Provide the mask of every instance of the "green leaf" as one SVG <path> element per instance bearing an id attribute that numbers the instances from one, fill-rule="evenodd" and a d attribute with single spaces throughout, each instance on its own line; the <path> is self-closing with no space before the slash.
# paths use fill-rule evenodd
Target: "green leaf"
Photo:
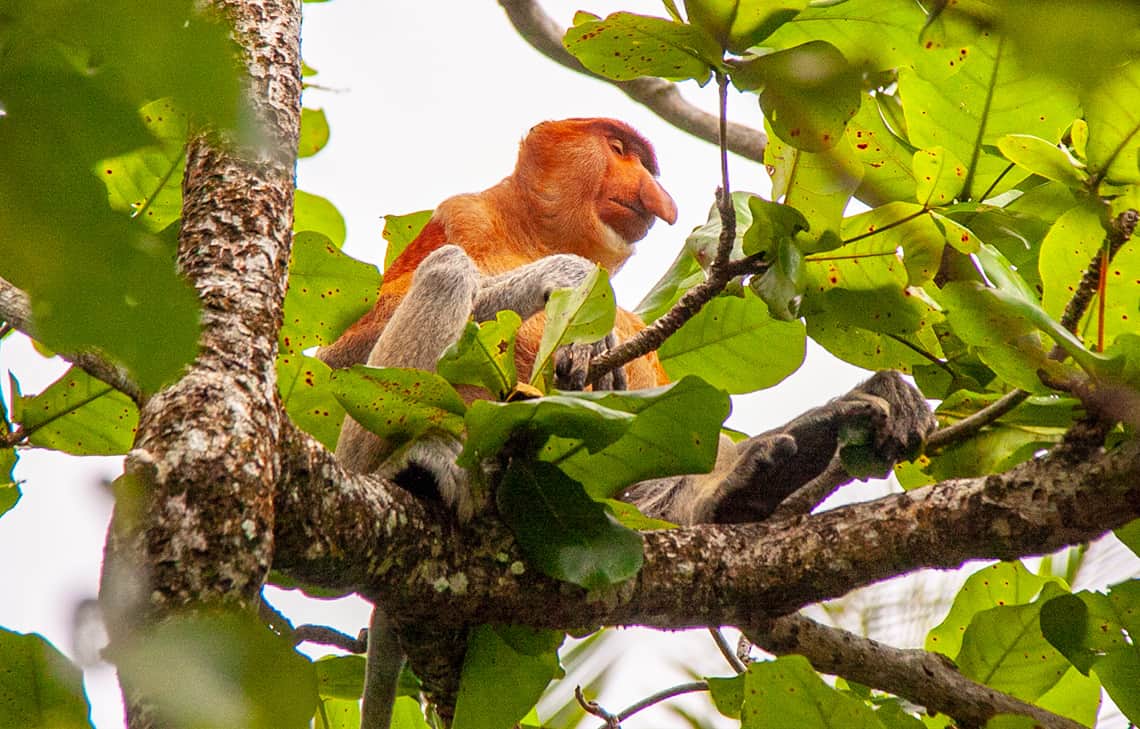
<path id="1" fill-rule="evenodd" d="M 170 99 L 161 99 L 144 105 L 139 112 L 145 126 L 157 143 L 135 149 L 128 153 L 101 160 L 94 165 L 95 173 L 107 188 L 110 208 L 129 214 L 149 231 L 158 232 L 180 220 L 182 203 L 181 182 L 185 169 L 185 146 L 187 142 L 187 115 Z"/>
<path id="2" fill-rule="evenodd" d="M 796 233 L 809 230 L 809 224 L 805 217 L 796 209 L 787 205 L 767 201 L 757 196 L 750 195 L 747 199 L 748 208 L 751 214 L 751 223 L 747 225 L 742 240 L 742 251 L 744 255 L 751 256 L 762 252 L 767 260 L 774 261 L 780 244 L 792 242 Z M 742 227 L 739 219 L 737 227 Z"/>
<path id="3" fill-rule="evenodd" d="M 605 270 L 599 267 L 576 288 L 555 290 L 550 296 L 545 309 L 546 319 L 531 378 L 531 384 L 540 387 L 550 370 L 553 354 L 559 347 L 574 343 L 596 342 L 606 337 L 613 329 L 616 309 L 614 294 Z"/>
<path id="4" fill-rule="evenodd" d="M 313 156 L 323 149 L 328 142 L 330 133 L 327 118 L 323 109 L 302 108 L 301 123 L 298 150 L 298 157 L 303 158 Z"/>
<path id="5" fill-rule="evenodd" d="M 579 483 L 566 475 L 555 465 L 543 461 L 525 462 L 515 458 L 507 468 L 497 492 L 497 501 L 500 514 L 513 531 L 528 561 L 550 576 L 593 590 L 629 580 L 636 575 L 643 562 L 642 539 L 637 533 L 618 524 L 599 503 L 590 498 Z"/>
<path id="6" fill-rule="evenodd" d="M 232 727 L 241 726 L 253 729 L 283 729 L 308 727 L 317 705 L 317 678 L 310 661 L 295 651 L 286 640 L 270 632 L 254 617 L 239 613 L 198 613 L 170 617 L 139 634 L 133 641 L 117 645 L 112 658 L 121 676 L 150 699 L 169 723 L 180 726 Z"/>
<path id="7" fill-rule="evenodd" d="M 1056 181 L 1075 189 L 1083 186 L 1089 177 L 1083 165 L 1064 149 L 1053 143 L 1031 135 L 1019 134 L 1008 134 L 997 140 L 995 144 L 1006 158 L 1030 172 L 1050 180 Z"/>
<path id="8" fill-rule="evenodd" d="M 1085 591 L 1071 596 L 1062 596 L 1049 601 L 1042 610 L 1041 627 L 1047 639 L 1084 673 L 1094 671 L 1115 703 L 1129 719 L 1135 722 L 1140 715 L 1140 650 L 1136 645 L 1140 630 L 1140 581 L 1134 579 L 1112 587 L 1108 595 Z"/>
<path id="9" fill-rule="evenodd" d="M 1031 604 L 998 606 L 975 614 L 963 636 L 961 649 L 954 661 L 963 675 L 1026 701 L 1035 701 L 1056 685 L 1068 668 L 1068 662 L 1063 655 L 1046 641 L 1040 626 L 1041 609 L 1044 602 L 1063 591 L 1057 584 L 1052 582 L 1045 585 L 1040 600 Z"/>
<path id="10" fill-rule="evenodd" d="M 334 395 L 352 417 L 365 428 L 381 437 L 402 441 L 411 441 L 429 432 L 442 432 L 461 437 L 464 431 L 463 418 L 466 408 L 462 399 L 446 381 L 437 375 L 421 370 L 398 368 L 378 368 L 356 365 L 350 368 L 333 371 L 330 378 Z"/>
<path id="11" fill-rule="evenodd" d="M 0 663 L 4 668 L 0 673 L 0 726 L 13 727 L 42 727 L 54 729 L 90 728 L 89 707 L 83 688 L 82 672 L 51 644 L 39 635 L 18 633 L 0 628 Z"/>
<path id="12" fill-rule="evenodd" d="M 1103 174 L 1108 181 L 1119 183 L 1140 182 L 1140 109 L 1132 101 L 1140 92 L 1140 61 L 1134 60 L 1125 66 L 1113 69 L 1099 86 L 1087 94 L 1083 100 L 1086 111 L 1084 117 L 1088 124 L 1088 165 L 1095 174 Z"/>
<path id="13" fill-rule="evenodd" d="M 686 291 L 707 278 L 696 256 L 686 246 L 680 252 L 668 270 L 636 307 L 635 312 L 645 323 L 651 323 L 670 309 Z"/>
<path id="14" fill-rule="evenodd" d="M 315 729 L 360 729 L 361 715 L 361 705 L 359 700 L 338 699 L 321 697 L 314 721 Z M 397 710 L 394 709 L 391 727 L 398 727 L 396 718 Z M 308 0 L 312 1 L 324 1 L 322 0 Z M 426 723 L 422 726 L 426 729 Z"/>
<path id="15" fill-rule="evenodd" d="M 915 198 L 916 181 L 913 169 L 913 155 L 915 150 L 898 131 L 893 131 L 883 119 L 877 102 L 880 97 L 873 98 L 865 97 L 855 116 L 848 122 L 845 133 L 853 149 L 854 158 L 862 165 L 862 180 L 854 195 L 868 205 L 874 206 L 896 201 L 909 201 Z"/>
<path id="16" fill-rule="evenodd" d="M 359 700 L 363 694 L 366 661 L 364 656 L 355 655 L 325 656 L 313 662 L 316 674 L 318 694 L 322 697 Z"/>
<path id="17" fill-rule="evenodd" d="M 609 514 L 615 518 L 621 525 L 636 531 L 646 531 L 678 528 L 676 524 L 664 520 L 647 517 L 640 512 L 635 506 L 626 502 L 613 499 L 601 499 Z"/>
<path id="18" fill-rule="evenodd" d="M 773 134 L 770 124 L 766 122 L 766 128 L 770 133 L 764 157 L 772 178 L 772 198 L 777 199 L 782 197 L 785 204 L 798 210 L 808 222 L 815 244 L 802 246 L 807 253 L 834 248 L 838 243 L 836 236 L 841 226 L 843 213 L 852 194 L 859 187 L 864 170 L 850 141 L 845 137 L 824 153 L 814 153 L 797 149 Z"/>
<path id="19" fill-rule="evenodd" d="M 375 304 L 382 279 L 372 265 L 360 262 L 343 253 L 324 234 L 313 232 L 295 233 L 291 255 L 289 285 L 285 296 L 283 322 L 279 337 L 279 345 L 282 352 L 297 354 L 313 346 L 331 344 L 354 322 Z"/>
<path id="20" fill-rule="evenodd" d="M 588 19 L 581 22 L 575 17 L 575 25 L 566 31 L 563 46 L 588 69 L 613 80 L 629 80 L 642 76 L 655 76 L 672 80 L 694 79 L 702 85 L 708 81 L 714 67 L 720 64 L 722 52 L 716 40 L 698 27 L 660 18 L 618 12 L 602 20 Z"/>
<path id="21" fill-rule="evenodd" d="M 1056 142 L 1073 120 L 1079 116 L 1077 100 L 1071 91 L 1036 73 L 1032 65 L 1021 65 L 994 34 L 975 34 L 970 43 L 961 46 L 947 65 L 940 62 L 923 65 L 918 71 L 902 67 L 899 72 L 899 93 L 902 99 L 910 142 L 920 148 L 943 147 L 970 168 L 965 198 L 975 199 L 992 188 L 991 194 L 1002 191 L 1017 183 L 1022 176 L 1004 174 L 1009 163 L 986 148 L 1007 134 L 1028 134 Z"/>
<path id="22" fill-rule="evenodd" d="M 420 233 L 431 218 L 434 210 L 424 210 L 402 215 L 388 214 L 384 216 L 385 224 L 381 235 L 388 243 L 385 256 L 385 270 L 389 267 L 392 263 Z"/>
<path id="23" fill-rule="evenodd" d="M 685 0 L 684 5 L 690 23 L 703 29 L 718 40 L 722 47 L 740 55 L 761 41 L 790 19 L 794 17 L 808 5 L 807 0 Z"/>
<path id="24" fill-rule="evenodd" d="M 849 265 L 840 266 L 838 270 L 860 270 L 870 266 L 877 275 L 868 274 L 874 281 L 885 281 L 887 277 L 894 278 L 895 264 L 891 256 L 880 255 L 889 252 L 901 251 L 909 285 L 920 285 L 932 279 L 938 270 L 946 241 L 946 234 L 934 221 L 930 214 L 925 214 L 923 206 L 896 201 L 843 220 L 842 232 L 845 240 L 865 239 L 862 247 L 847 246 L 823 256 L 814 256 L 815 261 L 831 257 L 840 258 L 845 255 L 855 256 Z M 880 271 L 884 265 L 888 271 Z M 872 255 L 878 250 L 879 256 Z M 879 260 L 861 260 L 869 258 Z"/>
<path id="25" fill-rule="evenodd" d="M 138 420 L 138 411 L 131 399 L 73 366 L 59 379 L 38 395 L 20 397 L 18 409 L 20 421 L 30 444 L 62 451 L 76 455 L 116 455 L 126 453 L 132 445 Z"/>
<path id="26" fill-rule="evenodd" d="M 586 434 L 570 435 L 556 432 L 541 454 L 543 459 L 557 463 L 563 471 L 584 485 L 588 493 L 597 498 L 613 496 L 632 483 L 665 476 L 709 472 L 714 465 L 718 448 L 720 427 L 731 409 L 727 394 L 696 377 L 686 377 L 666 387 L 622 393 L 579 393 L 575 397 L 595 402 L 599 405 L 632 413 L 636 416 L 620 437 L 598 449 L 592 448 Z"/>
<path id="27" fill-rule="evenodd" d="M 830 729 L 882 729 L 882 725 L 875 716 L 874 711 L 861 700 L 841 693 L 825 683 L 803 656 L 791 655 L 769 661 L 752 663 L 746 672 L 744 698 L 741 713 L 743 729 L 777 729 L 781 727 L 818 727 Z"/>
<path id="28" fill-rule="evenodd" d="M 469 322 L 458 340 L 444 352 L 437 365 L 437 372 L 454 385 L 468 384 L 482 387 L 499 400 L 504 400 L 518 383 L 515 361 L 515 336 L 522 322 L 517 313 L 508 310 L 497 312 L 495 320 L 481 323 Z"/>
<path id="29" fill-rule="evenodd" d="M 630 413 L 607 407 L 588 398 L 586 393 L 569 393 L 516 402 L 500 403 L 479 399 L 472 403 L 466 414 L 467 437 L 464 448 L 456 462 L 461 466 L 472 467 L 501 450 L 515 432 L 530 431 L 545 435 L 554 434 L 581 440 L 584 446 L 592 451 L 597 451 L 620 438 L 631 425 L 633 417 Z M 646 391 L 637 391 L 639 395 Z"/>
<path id="30" fill-rule="evenodd" d="M 743 297 L 724 295 L 715 298 L 665 342 L 658 351 L 661 363 L 672 380 L 676 380 L 689 375 L 697 375 L 712 385 L 734 394 L 750 392 L 775 385 L 797 369 L 804 359 L 806 335 L 803 324 L 798 321 L 779 321 L 769 316 L 766 306 L 749 292 Z"/>
<path id="31" fill-rule="evenodd" d="M 515 627 L 481 625 L 470 633 L 463 665 L 453 727 L 457 729 L 509 729 L 517 724 L 535 704 L 551 680 L 563 674 L 556 652 L 564 637 L 562 633 Z"/>
<path id="32" fill-rule="evenodd" d="M 946 618 L 928 633 L 925 644 L 925 650 L 937 652 L 952 658 L 959 654 L 966 629 L 975 615 L 995 607 L 1026 604 L 1033 600 L 1051 579 L 1042 577 L 1029 571 L 1020 561 L 998 563 L 981 568 L 970 576 L 957 594 Z"/>
<path id="33" fill-rule="evenodd" d="M 429 725 L 425 719 L 422 707 L 417 699 L 407 696 L 399 696 L 396 700 L 392 716 L 391 729 L 429 729 Z M 348 729 L 359 729 L 359 721 Z"/>
<path id="34" fill-rule="evenodd" d="M 329 239 L 338 250 L 343 246 L 346 236 L 346 227 L 343 217 L 331 201 L 323 197 L 300 190 L 295 190 L 294 203 L 294 217 L 293 232 L 298 233 L 309 231 L 320 233 Z"/>
<path id="35" fill-rule="evenodd" d="M 332 370 L 320 360 L 298 354 L 284 354 L 277 357 L 276 368 L 278 388 L 284 406 L 289 416 L 296 425 L 307 432 L 331 450 L 335 449 L 345 412 L 343 407 L 334 395 L 330 382 Z"/>
<path id="36" fill-rule="evenodd" d="M 950 151 L 942 147 L 936 147 L 915 151 L 913 158 L 913 170 L 916 183 L 915 195 L 918 203 L 927 208 L 945 206 L 953 202 L 961 192 L 967 173 L 965 165 Z"/>
<path id="37" fill-rule="evenodd" d="M 1130 522 L 1126 525 L 1114 531 L 1115 536 L 1138 556 L 1140 556 L 1140 518 Z"/>
<path id="38" fill-rule="evenodd" d="M 137 113 L 138 102 L 123 98 L 123 87 L 101 70 L 75 71 L 61 56 L 55 45 L 40 47 L 30 38 L 27 45 L 40 52 L 6 56 L 0 86 L 6 112 L 0 127 L 0 265 L 0 275 L 30 294 L 37 338 L 56 351 L 102 350 L 109 358 L 124 364 L 144 392 L 153 392 L 179 374 L 196 353 L 199 322 L 198 300 L 192 288 L 176 273 L 170 249 L 143 226 L 108 207 L 107 191 L 92 173 L 97 162 L 155 143 Z"/>
<path id="39" fill-rule="evenodd" d="M 791 238 L 778 242 L 773 262 L 765 273 L 759 276 L 753 276 L 749 281 L 749 287 L 766 303 L 770 316 L 781 321 L 791 321 L 799 318 L 805 280 L 803 264 L 804 260 L 803 253 Z"/>
<path id="40" fill-rule="evenodd" d="M 685 246 L 677 262 L 688 252 L 694 257 L 702 269 L 707 269 L 714 262 L 719 246 L 719 241 L 723 226 L 718 206 L 715 202 L 710 206 L 706 223 L 697 227 L 686 237 Z M 732 199 L 736 218 L 735 235 L 730 260 L 743 256 L 742 247 L 745 234 L 752 226 L 753 220 L 750 202 L 755 196 L 746 192 L 733 192 Z M 760 230 L 754 234 L 760 241 Z M 703 277 L 693 283 L 704 280 Z"/>
<path id="41" fill-rule="evenodd" d="M 768 38 L 765 46 L 784 50 L 812 40 L 824 40 L 836 47 L 853 66 L 866 68 L 870 71 L 891 69 L 911 63 L 920 51 L 920 32 L 927 18 L 919 5 L 888 0 L 846 0 L 846 2 L 815 2 Z"/>
<path id="42" fill-rule="evenodd" d="M 746 674 L 740 674 L 729 678 L 709 677 L 705 679 L 709 686 L 710 696 L 717 710 L 722 714 L 730 718 L 739 719 L 743 702 L 746 678 Z"/>
<path id="43" fill-rule="evenodd" d="M 743 90 L 761 89 L 759 103 L 773 130 L 786 143 L 800 150 L 819 153 L 832 148 L 842 140 L 846 124 L 859 110 L 862 98 L 859 73 L 851 67 L 838 49 L 823 41 L 810 41 L 801 45 L 736 64 L 731 73 L 734 84 Z"/>

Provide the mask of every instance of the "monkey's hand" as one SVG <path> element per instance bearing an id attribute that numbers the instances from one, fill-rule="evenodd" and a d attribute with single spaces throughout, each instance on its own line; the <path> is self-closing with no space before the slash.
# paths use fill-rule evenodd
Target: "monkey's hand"
<path id="1" fill-rule="evenodd" d="M 481 282 L 474 306 L 473 314 L 476 321 L 484 321 L 494 318 L 497 311 L 512 309 L 524 320 L 543 310 L 551 294 L 558 289 L 576 287 L 597 269 L 597 264 L 583 257 L 572 254 L 557 254 L 542 258 L 534 262 L 495 276 L 484 277 Z"/>
<path id="2" fill-rule="evenodd" d="M 555 351 L 554 382 L 555 388 L 563 390 L 581 390 L 585 388 L 591 360 L 613 348 L 617 343 L 616 337 L 612 332 L 603 339 L 593 343 L 574 344 L 566 345 Z M 605 374 L 594 386 L 594 391 L 614 391 L 627 389 L 627 377 L 623 367 L 618 367 Z"/>
<path id="3" fill-rule="evenodd" d="M 463 447 L 462 441 L 449 434 L 439 433 L 429 433 L 405 445 L 384 462 L 376 472 L 380 476 L 391 480 L 418 497 L 425 499 L 438 499 L 453 510 L 461 523 L 469 520 L 474 514 L 475 508 L 469 473 L 455 462 Z"/>

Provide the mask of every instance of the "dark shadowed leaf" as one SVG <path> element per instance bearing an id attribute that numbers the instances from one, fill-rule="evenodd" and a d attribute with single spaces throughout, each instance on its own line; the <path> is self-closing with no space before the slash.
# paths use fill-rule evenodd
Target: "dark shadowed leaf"
<path id="1" fill-rule="evenodd" d="M 555 465 L 541 461 L 528 463 L 515 459 L 507 469 L 497 492 L 498 511 L 515 534 L 528 562 L 550 576 L 590 589 L 597 589 L 631 579 L 640 568 L 643 560 L 641 536 L 622 526 L 607 513 L 602 505 L 589 497 L 578 482 L 567 476 Z"/>

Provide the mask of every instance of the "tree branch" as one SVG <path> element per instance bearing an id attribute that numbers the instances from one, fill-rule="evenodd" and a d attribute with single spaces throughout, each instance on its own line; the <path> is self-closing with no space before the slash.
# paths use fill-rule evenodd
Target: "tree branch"
<path id="1" fill-rule="evenodd" d="M 518 34 L 534 48 L 550 59 L 571 70 L 609 83 L 677 128 L 712 144 L 717 143 L 719 122 L 716 116 L 708 113 L 684 100 L 675 84 L 656 78 L 644 77 L 628 81 L 614 81 L 598 75 L 588 70 L 562 46 L 561 40 L 565 32 L 534 0 L 498 0 Z M 729 150 L 748 159 L 762 164 L 767 138 L 763 132 L 738 123 L 729 123 L 727 142 Z"/>
<path id="2" fill-rule="evenodd" d="M 1134 440 L 1109 453 L 1097 453 L 1085 460 L 1059 449 L 1045 458 L 1029 461 L 1004 474 L 957 480 L 811 516 L 759 524 L 709 525 L 645 533 L 645 564 L 637 578 L 607 599 L 535 574 L 527 567 L 509 531 L 493 517 L 484 517 L 463 531 L 417 516 L 415 504 L 395 504 L 396 514 L 386 508 L 400 495 L 384 496 L 379 480 L 360 478 L 337 482 L 339 470 L 326 450 L 310 449 L 306 466 L 295 469 L 280 490 L 277 505 L 277 566 L 299 579 L 338 590 L 365 586 L 404 620 L 441 621 L 446 627 L 494 621 L 564 629 L 583 626 L 636 624 L 665 628 L 718 625 L 751 625 L 874 582 L 922 568 L 951 568 L 978 557 L 1005 559 L 1050 551 L 1093 539 L 1140 516 L 1140 441 Z"/>
<path id="3" fill-rule="evenodd" d="M 131 380 L 127 371 L 94 352 L 61 353 L 59 355 L 84 371 L 130 397 L 139 405 L 142 400 L 142 395 L 136 384 Z M 24 292 L 0 276 L 0 322 L 4 322 L 26 335 L 35 337 L 32 319 L 31 302 Z"/>
<path id="4" fill-rule="evenodd" d="M 802 616 L 790 615 L 772 621 L 766 628 L 748 629 L 745 634 L 758 646 L 777 655 L 797 654 L 806 657 L 818 671 L 841 676 L 850 680 L 900 696 L 925 707 L 932 713 L 943 713 L 956 719 L 960 726 L 981 726 L 993 716 L 1004 713 L 1029 716 L 1043 729 L 1081 729 L 1082 725 L 964 677 L 949 659 L 939 654 L 915 649 L 897 649 L 843 630 L 822 625 Z"/>

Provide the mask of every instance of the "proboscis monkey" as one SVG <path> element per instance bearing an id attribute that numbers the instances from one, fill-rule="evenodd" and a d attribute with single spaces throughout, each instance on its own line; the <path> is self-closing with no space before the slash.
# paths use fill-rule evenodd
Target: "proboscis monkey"
<path id="1" fill-rule="evenodd" d="M 421 233 L 387 270 L 376 306 L 318 355 L 333 367 L 367 364 L 433 369 L 443 351 L 457 339 L 470 317 L 482 322 L 503 309 L 513 309 L 525 320 L 517 340 L 518 372 L 530 372 L 541 336 L 541 311 L 552 290 L 577 285 L 599 264 L 613 273 L 624 264 L 657 217 L 673 224 L 678 209 L 657 180 L 658 164 L 651 145 L 628 125 L 611 119 L 570 119 L 539 124 L 522 140 L 514 173 L 481 193 L 459 195 L 442 201 Z M 873 423 L 874 447 L 882 462 L 890 465 L 920 444 L 935 422 L 923 397 L 895 373 L 879 373 L 846 395 L 802 415 L 783 427 L 737 443 L 723 437 L 712 473 L 659 479 L 633 485 L 624 496 L 649 514 L 679 523 L 760 521 L 769 516 L 784 499 L 828 470 L 836 453 L 841 425 L 856 418 Z M 393 458 L 386 443 L 347 417 L 337 447 L 337 455 L 349 470 L 382 474 L 401 484 L 431 482 L 439 496 L 464 520 L 474 511 L 465 471 L 453 463 L 462 445 L 449 436 L 425 436 Z M 655 386 L 669 381 L 654 354 L 627 364 L 623 376 L 631 389 Z M 618 309 L 615 337 L 626 339 L 645 326 L 634 314 Z M 372 711 L 366 695 L 364 727 L 386 726 L 387 719 Z M 376 610 L 372 632 L 387 631 L 382 613 Z"/>

